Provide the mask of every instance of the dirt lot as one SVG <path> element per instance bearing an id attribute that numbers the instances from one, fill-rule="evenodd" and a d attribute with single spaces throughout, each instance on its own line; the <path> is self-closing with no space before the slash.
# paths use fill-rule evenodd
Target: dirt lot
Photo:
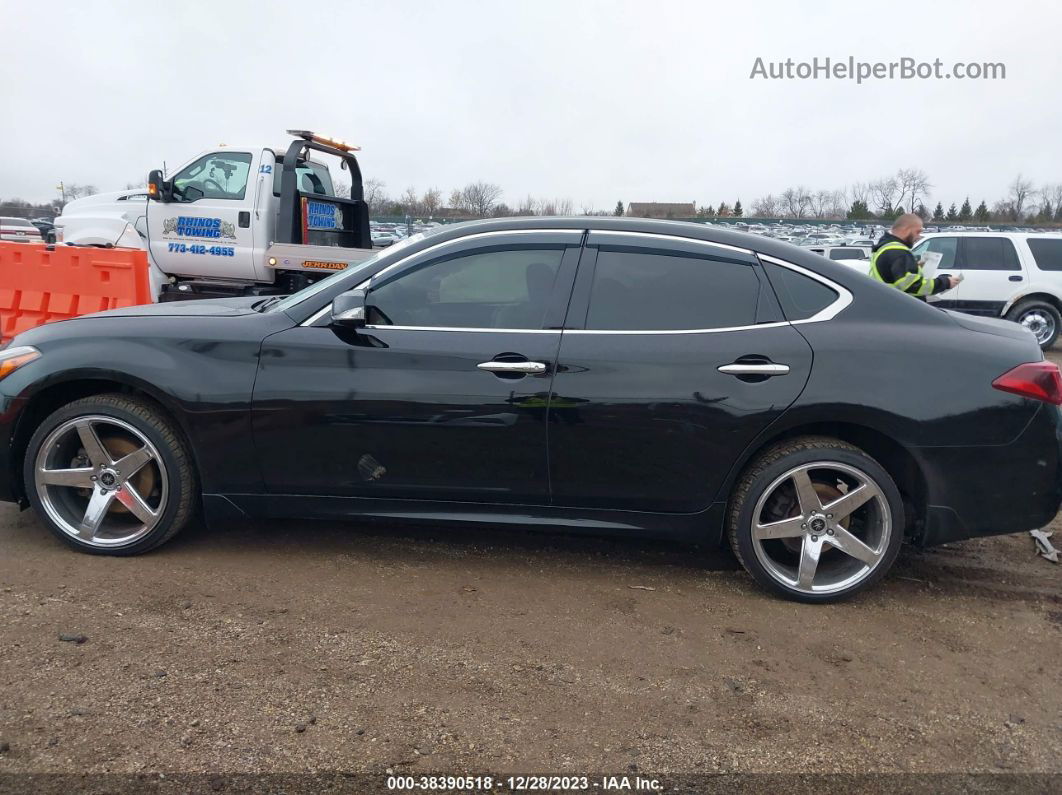
<path id="1" fill-rule="evenodd" d="M 1062 596 L 1062 569 L 1035 556 L 1028 535 L 964 542 L 928 552 L 907 551 L 883 586 L 850 603 L 816 609 L 762 595 L 726 554 L 655 542 L 463 530 L 440 531 L 329 524 L 265 523 L 210 532 L 197 526 L 158 552 L 131 561 L 74 554 L 49 536 L 33 515 L 4 505 L 0 510 L 0 749 L 0 772 L 396 770 L 476 772 L 953 771 L 1062 772 Z M 62 633 L 87 637 L 83 643 L 59 640 Z"/>

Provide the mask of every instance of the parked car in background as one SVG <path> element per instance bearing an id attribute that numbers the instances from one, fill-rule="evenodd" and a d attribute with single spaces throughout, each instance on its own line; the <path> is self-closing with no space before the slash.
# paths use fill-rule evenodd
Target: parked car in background
<path id="1" fill-rule="evenodd" d="M 36 226 L 24 218 L 0 216 L 0 241 L 33 242 L 42 242 L 42 235 Z"/>
<path id="2" fill-rule="evenodd" d="M 1062 328 L 1062 236 L 1049 233 L 995 232 L 942 232 L 928 235 L 913 248 L 916 257 L 928 252 L 940 253 L 942 259 L 935 268 L 927 268 L 927 275 L 944 272 L 965 277 L 956 288 L 929 299 L 935 306 L 983 316 L 1004 318 L 1020 324 L 1034 334 L 1043 349 L 1053 346 Z"/>
<path id="3" fill-rule="evenodd" d="M 845 245 L 841 246 L 813 246 L 809 247 L 810 251 L 820 254 L 832 260 L 869 260 L 870 256 L 870 247 L 850 245 Z"/>
<path id="4" fill-rule="evenodd" d="M 1032 335 L 1010 324 L 936 309 L 814 253 L 765 238 L 693 224 L 620 218 L 505 219 L 454 225 L 408 239 L 286 298 L 256 296 L 128 307 L 41 326 L 17 336 L 0 355 L 0 499 L 30 503 L 57 538 L 81 552 L 132 556 L 166 543 L 201 509 L 209 521 L 236 516 L 378 518 L 568 528 L 582 531 L 680 535 L 710 546 L 727 542 L 756 582 L 790 599 L 823 603 L 854 594 L 885 576 L 905 539 L 923 545 L 1043 527 L 1059 509 L 1062 372 L 1044 359 Z"/>
<path id="5" fill-rule="evenodd" d="M 53 244 L 56 240 L 55 226 L 53 220 L 42 218 L 30 219 L 30 223 L 37 228 L 44 242 Z"/>

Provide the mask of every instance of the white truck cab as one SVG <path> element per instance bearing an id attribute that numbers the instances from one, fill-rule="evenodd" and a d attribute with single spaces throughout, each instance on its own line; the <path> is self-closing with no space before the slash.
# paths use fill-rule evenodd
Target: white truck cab
<path id="1" fill-rule="evenodd" d="M 939 264 L 925 269 L 926 274 L 948 273 L 964 277 L 957 287 L 927 300 L 939 307 L 979 315 L 1004 318 L 1021 324 L 1035 335 L 1042 348 L 1051 348 L 1062 329 L 1062 235 L 1051 233 L 991 232 L 945 232 L 926 234 L 912 251 L 916 257 L 932 251 L 941 255 Z"/>
<path id="2" fill-rule="evenodd" d="M 69 203 L 56 221 L 58 240 L 66 244 L 136 246 L 148 250 L 154 292 L 161 299 L 294 291 L 319 278 L 372 255 L 367 206 L 363 199 L 361 173 L 351 146 L 307 131 L 289 131 L 296 139 L 284 150 L 261 147 L 226 146 L 203 152 L 176 170 L 168 181 L 159 170 L 150 172 L 147 189 L 92 196 Z M 351 176 L 351 198 L 337 198 L 328 165 L 310 158 L 311 150 L 337 157 Z"/>

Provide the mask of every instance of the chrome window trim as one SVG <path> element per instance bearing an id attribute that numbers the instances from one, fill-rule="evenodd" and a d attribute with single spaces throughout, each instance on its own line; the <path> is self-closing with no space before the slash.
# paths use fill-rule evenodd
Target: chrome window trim
<path id="1" fill-rule="evenodd" d="M 838 294 L 838 299 L 809 318 L 790 322 L 794 325 L 827 321 L 835 317 L 852 303 L 853 297 L 850 291 L 833 281 L 815 272 L 791 262 L 761 253 L 757 255 L 761 259 L 802 274 L 827 286 Z"/>
<path id="2" fill-rule="evenodd" d="M 728 245 L 674 235 L 625 231 L 542 228 L 544 229 L 500 230 L 473 234 L 442 242 L 393 263 L 351 289 L 366 289 L 372 279 L 408 262 L 412 259 L 444 247 L 472 239 L 503 235 L 548 233 L 581 236 L 587 231 L 613 235 L 624 235 L 686 241 L 751 255 L 806 276 L 827 286 L 838 294 L 838 298 L 810 318 L 794 321 L 780 321 L 732 327 L 693 329 L 655 330 L 529 329 L 365 325 L 365 329 L 377 330 L 440 331 L 483 333 L 512 333 L 610 335 L 666 335 L 722 333 L 771 328 L 820 322 L 831 320 L 852 303 L 853 297 L 849 290 L 826 277 L 799 265 L 768 255 Z M 299 325 L 312 327 L 330 310 L 331 302 Z"/>
<path id="3" fill-rule="evenodd" d="M 597 229 L 589 229 L 589 234 L 614 235 L 644 237 L 669 241 L 680 241 L 741 253 L 747 255 L 755 256 L 755 251 L 730 245 L 675 234 L 671 235 L 667 234 L 632 231 L 628 231 Z M 588 241 L 587 245 L 600 245 Z"/>

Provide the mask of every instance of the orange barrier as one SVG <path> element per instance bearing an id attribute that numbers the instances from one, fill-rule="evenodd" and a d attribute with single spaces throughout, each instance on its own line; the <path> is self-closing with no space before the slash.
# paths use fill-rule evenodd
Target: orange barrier
<path id="1" fill-rule="evenodd" d="M 0 243 L 0 338 L 7 340 L 25 330 L 48 322 L 115 308 L 151 303 L 153 299 L 150 288 L 147 259 L 145 250 L 126 248 L 99 248 L 21 243 Z"/>

